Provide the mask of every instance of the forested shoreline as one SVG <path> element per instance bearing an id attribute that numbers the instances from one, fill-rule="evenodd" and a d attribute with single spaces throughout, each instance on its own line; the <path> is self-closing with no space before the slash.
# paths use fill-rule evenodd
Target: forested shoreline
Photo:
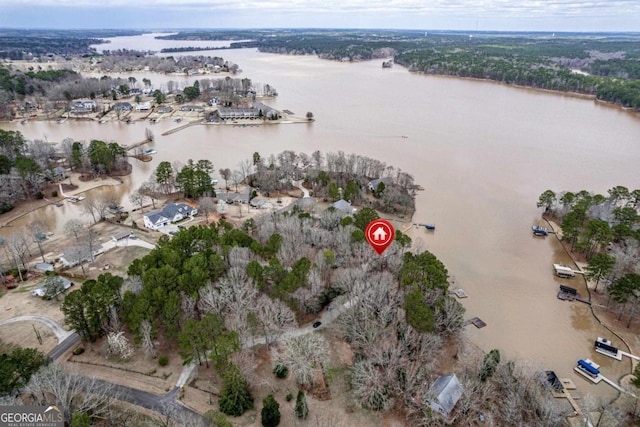
<path id="1" fill-rule="evenodd" d="M 274 32 L 257 31 L 253 33 L 255 40 L 246 45 L 270 53 L 301 55 L 316 55 L 324 59 L 344 61 L 360 61 L 393 57 L 395 62 L 406 67 L 411 71 L 427 74 L 484 79 L 533 88 L 588 95 L 613 104 L 636 110 L 640 109 L 640 51 L 637 34 L 591 34 L 501 33 L 474 32 L 470 34 L 439 32 L 376 30 L 306 30 Z M 224 33 L 201 31 L 163 37 L 178 40 L 220 40 Z"/>

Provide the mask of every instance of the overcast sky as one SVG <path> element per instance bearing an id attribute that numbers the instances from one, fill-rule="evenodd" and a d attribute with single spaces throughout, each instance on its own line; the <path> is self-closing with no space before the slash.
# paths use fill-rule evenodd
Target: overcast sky
<path id="1" fill-rule="evenodd" d="M 224 0 L 0 0 L 0 27 L 39 28 L 131 28 L 142 29 L 187 28 L 378 28 L 460 30 L 552 31 L 640 31 L 640 0 L 260 0 L 246 1 Z"/>

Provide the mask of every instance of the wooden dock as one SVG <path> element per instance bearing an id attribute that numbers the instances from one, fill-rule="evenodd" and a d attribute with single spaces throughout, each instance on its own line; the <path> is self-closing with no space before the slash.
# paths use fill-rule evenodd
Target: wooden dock
<path id="1" fill-rule="evenodd" d="M 175 128 L 169 130 L 160 134 L 163 136 L 169 135 L 173 133 L 177 132 L 186 128 L 194 125 L 201 124 L 201 121 L 197 121 L 195 122 L 190 122 Z"/>
<path id="2" fill-rule="evenodd" d="M 568 301 L 578 301 L 584 303 L 591 306 L 591 302 L 582 298 L 579 294 L 575 294 L 573 293 L 560 290 L 557 295 L 557 298 L 561 300 Z"/>
<path id="3" fill-rule="evenodd" d="M 575 412 L 575 416 L 582 416 L 583 414 L 581 409 L 571 394 L 567 391 L 565 391 L 563 397 L 567 399 L 574 410 Z"/>
<path id="4" fill-rule="evenodd" d="M 147 139 L 137 143 L 133 143 L 135 144 L 124 146 L 126 145 L 121 145 L 121 147 L 128 151 L 146 144 L 152 142 L 152 140 Z"/>
<path id="5" fill-rule="evenodd" d="M 467 292 L 464 290 L 460 288 L 450 291 L 457 296 L 459 298 L 467 298 L 468 296 Z"/>
<path id="6" fill-rule="evenodd" d="M 621 361 L 623 356 L 629 357 L 631 359 L 638 361 L 640 361 L 640 357 L 634 355 L 627 352 L 621 351 L 623 350 L 618 350 L 616 354 L 597 347 L 595 349 L 596 352 L 614 359 Z"/>
<path id="7" fill-rule="evenodd" d="M 488 325 L 478 317 L 473 317 L 465 322 L 465 325 L 473 324 L 475 326 L 480 329 Z"/>

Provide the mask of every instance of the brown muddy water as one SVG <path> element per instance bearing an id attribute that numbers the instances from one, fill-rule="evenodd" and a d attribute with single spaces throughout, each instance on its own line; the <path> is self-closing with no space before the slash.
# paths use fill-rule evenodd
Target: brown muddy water
<path id="1" fill-rule="evenodd" d="M 617 184 L 640 189 L 640 120 L 636 115 L 589 100 L 504 86 L 499 84 L 411 74 L 399 66 L 382 70 L 380 60 L 355 64 L 325 61 L 309 56 L 285 56 L 259 53 L 252 49 L 208 52 L 239 64 L 245 77 L 277 87 L 279 98 L 265 101 L 276 109 L 289 109 L 301 118 L 310 110 L 316 119 L 314 123 L 245 127 L 201 125 L 165 136 L 159 134 L 176 126 L 172 121 L 136 124 L 84 122 L 39 122 L 0 124 L 3 129 L 20 130 L 27 138 L 60 141 L 68 136 L 78 140 L 100 139 L 129 145 L 144 138 L 145 128 L 150 127 L 156 136 L 153 146 L 158 152 L 150 163 L 135 162 L 133 174 L 113 190 L 122 197 L 122 204 L 129 207 L 128 194 L 148 178 L 160 161 L 211 159 L 216 169 L 233 168 L 257 150 L 263 157 L 288 149 L 310 153 L 316 150 L 354 152 L 382 160 L 412 174 L 425 191 L 419 192 L 413 222 L 436 224 L 435 233 L 412 228 L 409 235 L 443 260 L 456 283 L 470 294 L 463 302 L 469 317 L 478 316 L 489 325 L 481 330 L 468 325 L 468 335 L 483 351 L 498 347 L 507 357 L 527 360 L 575 381 L 579 392 L 609 398 L 616 394 L 607 384 L 592 385 L 572 371 L 578 358 L 591 358 L 600 364 L 603 374 L 615 380 L 631 366 L 597 354 L 592 349 L 596 336 L 613 337 L 595 322 L 586 305 L 556 300 L 559 280 L 552 275 L 553 262 L 571 262 L 554 237 L 533 238 L 530 226 L 539 222 L 541 211 L 535 207 L 539 194 L 549 188 L 556 191 L 585 189 L 601 193 Z M 61 208 L 47 207 L 15 223 L 22 226 L 37 219 L 46 221 L 56 233 L 69 217 L 81 215 L 80 207 L 67 205 Z M 147 76 L 157 88 L 171 80 L 191 83 L 195 78 L 132 73 L 140 81 Z M 144 39 L 129 38 L 129 49 L 144 49 Z M 582 278 L 566 281 L 584 291 Z"/>

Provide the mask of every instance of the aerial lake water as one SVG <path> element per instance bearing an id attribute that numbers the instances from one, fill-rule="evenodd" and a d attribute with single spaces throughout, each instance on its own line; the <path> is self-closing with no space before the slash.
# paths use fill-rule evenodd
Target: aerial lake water
<path id="1" fill-rule="evenodd" d="M 125 124 L 88 122 L 37 122 L 0 124 L 3 129 L 20 130 L 26 138 L 56 141 L 69 137 L 79 140 L 102 139 L 128 145 L 143 139 L 148 126 L 157 137 L 152 147 L 157 150 L 151 163 L 135 162 L 133 174 L 113 190 L 129 206 L 128 193 L 148 179 L 159 162 L 210 159 L 217 168 L 237 168 L 238 163 L 257 151 L 264 157 L 287 150 L 311 153 L 316 150 L 364 154 L 410 173 L 425 190 L 418 192 L 414 222 L 436 224 L 435 233 L 412 228 L 409 235 L 443 261 L 457 284 L 471 295 L 462 301 L 469 317 L 479 316 L 488 326 L 480 330 L 467 325 L 468 335 L 482 350 L 500 349 L 507 357 L 526 360 L 576 382 L 580 393 L 612 398 L 614 391 L 605 384 L 593 385 L 572 372 L 577 359 L 590 358 L 600 364 L 604 375 L 617 379 L 630 365 L 594 353 L 593 342 L 597 336 L 613 337 L 593 319 L 586 305 L 557 300 L 558 280 L 552 273 L 553 262 L 571 262 L 554 237 L 533 238 L 530 227 L 538 222 L 541 212 L 535 205 L 544 189 L 577 191 L 582 189 L 602 193 L 617 184 L 640 189 L 640 120 L 638 115 L 586 99 L 510 87 L 501 84 L 412 74 L 400 66 L 382 70 L 381 61 L 350 63 L 325 61 L 312 56 L 291 56 L 260 53 L 253 49 L 198 52 L 239 63 L 243 77 L 276 87 L 280 96 L 264 102 L 279 110 L 288 109 L 301 118 L 310 110 L 317 121 L 310 123 L 253 127 L 195 126 L 163 137 L 159 134 L 177 125 L 171 122 Z M 67 217 L 81 214 L 77 206 L 48 207 L 22 220 L 23 225 L 39 218 L 59 232 Z M 149 46 L 149 36 L 137 36 L 112 45 L 143 50 L 177 46 L 174 41 L 155 41 Z M 196 78 L 159 75 L 151 73 L 129 73 L 140 81 L 146 76 L 156 88 L 172 80 L 191 84 Z M 573 283 L 582 287 L 579 277 Z"/>

